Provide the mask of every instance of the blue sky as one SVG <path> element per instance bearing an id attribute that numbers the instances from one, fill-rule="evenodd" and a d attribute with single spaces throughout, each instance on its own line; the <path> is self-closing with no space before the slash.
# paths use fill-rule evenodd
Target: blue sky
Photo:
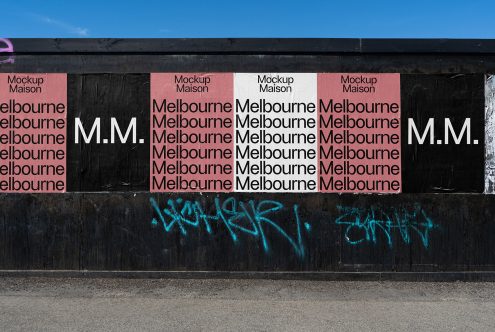
<path id="1" fill-rule="evenodd" d="M 126 37 L 130 38 L 205 37 L 276 37 L 395 38 L 495 38 L 495 1 L 420 0 L 372 1 L 343 0 L 337 1 L 288 0 L 284 1 L 257 0 L 243 1 L 238 0 L 226 1 L 191 0 L 171 1 L 99 1 L 89 0 L 79 1 L 21 0 L 13 1 L 3 0 L 0 27 L 0 37 Z"/>

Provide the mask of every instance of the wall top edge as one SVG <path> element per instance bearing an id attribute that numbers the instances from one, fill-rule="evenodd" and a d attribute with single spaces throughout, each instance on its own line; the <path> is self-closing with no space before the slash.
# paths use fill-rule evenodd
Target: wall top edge
<path id="1" fill-rule="evenodd" d="M 168 54 L 251 54 L 255 55 L 272 54 L 407 54 L 415 53 L 428 54 L 495 54 L 495 39 L 346 39 L 324 38 L 229 38 L 175 39 L 136 39 L 119 39 L 109 38 L 105 39 L 61 38 L 54 39 L 34 38 L 1 38 L 0 43 L 0 51 L 4 53 L 25 54 L 79 54 L 83 53 Z"/>

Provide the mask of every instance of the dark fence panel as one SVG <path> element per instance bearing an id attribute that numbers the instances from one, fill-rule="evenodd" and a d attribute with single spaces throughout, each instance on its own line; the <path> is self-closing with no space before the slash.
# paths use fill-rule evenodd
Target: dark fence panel
<path id="1" fill-rule="evenodd" d="M 2 232 L 0 244 L 0 264 L 3 269 L 78 269 L 101 270 L 216 270 L 285 271 L 448 271 L 491 270 L 495 265 L 495 252 L 492 245 L 495 240 L 495 197 L 489 196 L 453 194 L 392 195 L 246 194 L 224 195 L 199 194 L 179 195 L 137 193 L 105 193 L 83 194 L 2 195 L 0 225 Z"/>
<path id="2" fill-rule="evenodd" d="M 67 194 L 2 194 L 0 198 L 0 269 L 217 271 L 493 271 L 495 264 L 495 196 L 483 195 L 484 157 L 484 76 L 495 72 L 495 41 L 469 40 L 352 40 L 298 39 L 132 40 L 110 39 L 86 40 L 50 40 L 12 39 L 12 53 L 1 48 L 0 73 L 68 73 Z M 150 96 L 149 75 L 153 72 L 321 72 L 401 73 L 402 153 L 403 194 L 390 195 L 287 194 L 149 194 L 149 134 Z M 409 116 L 422 125 L 430 118 L 450 118 L 457 131 L 466 117 L 471 119 L 472 137 L 480 141 L 478 145 L 408 145 L 406 129 Z M 105 129 L 113 116 L 126 123 L 134 116 L 144 144 L 100 145 L 75 145 L 73 131 L 76 116 L 89 123 L 99 116 Z M 438 123 L 438 132 L 443 133 L 443 123 Z"/>

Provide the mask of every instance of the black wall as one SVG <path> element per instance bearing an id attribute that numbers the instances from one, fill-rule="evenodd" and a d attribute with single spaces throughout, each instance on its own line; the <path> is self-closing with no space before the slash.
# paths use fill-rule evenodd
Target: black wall
<path id="1" fill-rule="evenodd" d="M 67 194 L 2 194 L 0 200 L 0 269 L 177 270 L 290 271 L 451 271 L 494 270 L 495 204 L 493 196 L 483 195 L 484 163 L 484 76 L 495 71 L 495 41 L 409 40 L 26 40 L 12 39 L 14 46 L 13 63 L 0 63 L 0 72 L 68 72 L 68 128 L 73 128 L 74 117 L 92 120 L 98 115 L 105 120 L 112 115 L 127 121 L 133 116 L 139 119 L 138 128 L 149 128 L 149 72 L 401 72 L 402 152 L 403 195 L 282 194 L 149 194 L 149 131 L 144 129 L 146 144 L 106 145 L 75 145 L 69 132 Z M 429 117 L 450 117 L 457 129 L 468 116 L 472 122 L 472 136 L 481 142 L 477 145 L 407 145 L 407 117 L 415 118 L 416 123 L 425 123 Z M 276 212 L 264 216 L 260 211 L 270 205 L 279 207 Z M 186 204 L 188 208 L 167 215 L 163 210 L 173 211 L 172 206 L 182 209 Z M 251 213 L 242 215 L 240 207 L 243 203 Z M 159 206 L 165 223 L 161 221 L 159 213 L 154 206 Z"/>
<path id="2" fill-rule="evenodd" d="M 248 204 L 251 199 L 257 204 L 262 200 L 279 201 L 284 208 L 266 216 L 281 227 L 287 237 L 271 224 L 261 223 L 267 243 L 266 250 L 261 237 L 236 229 L 237 241 L 234 241 L 224 221 L 216 221 L 215 197 L 222 203 L 231 195 L 151 195 L 147 193 L 88 193 L 47 195 L 2 195 L 2 213 L 0 217 L 0 265 L 5 269 L 77 269 L 100 270 L 174 270 L 295 271 L 461 271 L 492 270 L 495 266 L 495 252 L 492 245 L 495 240 L 495 200 L 492 196 L 439 194 L 367 195 L 275 194 L 235 194 L 236 202 Z M 183 224 L 185 234 L 176 223 L 167 232 L 162 224 L 152 225 L 153 218 L 159 219 L 157 212 L 151 207 L 150 198 L 154 198 L 162 209 L 169 207 L 167 199 L 177 200 L 180 196 L 182 204 L 198 202 L 210 218 L 211 234 L 206 229 L 204 219 L 200 218 L 200 226 Z M 294 247 L 287 238 L 298 241 L 294 204 L 298 206 L 302 246 Z M 254 230 L 248 218 L 242 217 L 236 223 Z M 195 216 L 184 212 L 180 215 L 194 222 Z M 338 222 L 355 222 L 359 215 L 359 223 L 347 229 L 351 225 Z M 166 217 L 168 224 L 174 219 Z M 304 224 L 310 224 L 309 231 Z"/>

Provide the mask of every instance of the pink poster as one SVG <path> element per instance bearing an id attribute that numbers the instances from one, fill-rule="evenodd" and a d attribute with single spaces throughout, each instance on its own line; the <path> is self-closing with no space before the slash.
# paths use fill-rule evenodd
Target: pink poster
<path id="1" fill-rule="evenodd" d="M 400 74 L 321 73 L 318 76 L 318 109 L 319 115 L 318 124 L 319 164 L 319 192 L 386 193 L 399 193 L 401 189 L 401 153 L 400 124 Z"/>
<path id="2" fill-rule="evenodd" d="M 150 176 L 150 192 L 233 192 L 234 135 L 233 73 L 152 73 L 151 77 Z"/>
<path id="3" fill-rule="evenodd" d="M 67 81 L 66 74 L 0 74 L 0 192 L 17 192 L 26 193 L 41 192 L 45 193 L 66 192 L 66 125 L 67 103 Z"/>

